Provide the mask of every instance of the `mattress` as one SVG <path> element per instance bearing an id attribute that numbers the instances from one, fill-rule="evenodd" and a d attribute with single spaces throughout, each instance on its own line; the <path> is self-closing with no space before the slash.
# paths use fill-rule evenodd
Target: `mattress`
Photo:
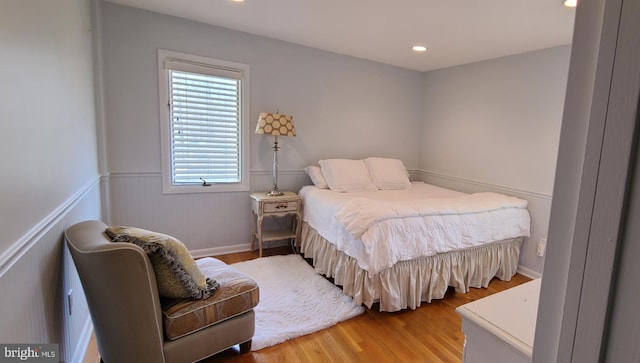
<path id="1" fill-rule="evenodd" d="M 490 243 L 517 237 L 528 237 L 530 233 L 530 219 L 525 200 L 494 193 L 467 194 L 420 182 L 413 182 L 410 190 L 382 190 L 370 192 L 341 193 L 312 186 L 304 186 L 299 194 L 303 200 L 303 220 L 326 240 L 335 245 L 336 249 L 355 259 L 359 267 L 372 276 L 392 266 L 398 262 L 481 246 Z M 489 202 L 485 208 L 479 201 L 486 197 Z M 443 206 L 442 211 L 436 213 L 435 206 Z M 376 206 L 385 206 L 383 211 Z M 499 204 L 502 199 L 506 204 Z M 473 200 L 473 204 L 466 202 Z"/>

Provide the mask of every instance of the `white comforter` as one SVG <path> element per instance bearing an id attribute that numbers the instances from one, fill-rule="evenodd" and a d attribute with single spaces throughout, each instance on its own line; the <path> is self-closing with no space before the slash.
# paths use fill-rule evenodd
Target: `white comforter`
<path id="1" fill-rule="evenodd" d="M 414 181 L 411 190 L 402 190 L 350 193 L 339 193 L 306 185 L 300 192 L 304 207 L 304 220 L 323 237 L 336 245 L 339 250 L 356 259 L 360 267 L 373 275 L 397 262 L 473 247 L 514 237 L 529 236 L 530 221 L 526 200 L 495 193 L 466 194 Z"/>

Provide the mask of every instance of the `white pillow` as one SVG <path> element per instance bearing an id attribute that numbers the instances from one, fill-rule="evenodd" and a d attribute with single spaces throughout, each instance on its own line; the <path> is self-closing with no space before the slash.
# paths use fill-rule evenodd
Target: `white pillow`
<path id="1" fill-rule="evenodd" d="M 304 170 L 310 178 L 314 185 L 319 188 L 324 189 L 328 189 L 329 187 L 320 167 L 318 166 L 308 166 L 304 168 Z"/>
<path id="2" fill-rule="evenodd" d="M 364 161 L 368 168 L 373 182 L 378 189 L 387 190 L 406 190 L 411 188 L 411 183 L 408 177 L 407 171 L 401 160 L 388 158 L 370 157 L 364 160 Z"/>
<path id="3" fill-rule="evenodd" d="M 336 159 L 319 160 L 320 167 L 330 189 L 334 191 L 345 192 L 377 191 L 377 189 L 370 177 L 368 168 L 363 160 Z"/>

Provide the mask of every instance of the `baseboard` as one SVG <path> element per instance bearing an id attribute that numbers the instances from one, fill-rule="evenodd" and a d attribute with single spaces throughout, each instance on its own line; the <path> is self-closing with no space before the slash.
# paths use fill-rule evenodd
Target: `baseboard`
<path id="1" fill-rule="evenodd" d="M 194 258 L 198 258 L 216 256 L 235 253 L 246 252 L 252 251 L 250 242 L 245 244 L 241 244 L 218 247 L 203 249 L 191 250 L 190 252 Z M 278 241 L 268 242 L 263 245 L 263 249 L 267 248 L 289 246 L 290 244 L 288 241 L 284 240 L 282 241 Z"/>
<path id="2" fill-rule="evenodd" d="M 520 274 L 530 278 L 533 279 L 541 278 L 543 276 L 538 272 L 533 270 L 525 267 L 521 265 L 519 265 L 517 271 Z"/>
<path id="3" fill-rule="evenodd" d="M 193 257 L 196 258 L 208 257 L 242 252 L 246 252 L 251 250 L 251 244 L 239 244 L 237 245 L 233 245 L 218 247 L 202 249 L 192 250 L 190 252 Z"/>
<path id="4" fill-rule="evenodd" d="M 84 327 L 73 355 L 71 362 L 83 362 L 86 355 L 87 351 L 93 332 L 93 327 L 91 317 L 90 319 L 90 315 L 85 322 Z"/>

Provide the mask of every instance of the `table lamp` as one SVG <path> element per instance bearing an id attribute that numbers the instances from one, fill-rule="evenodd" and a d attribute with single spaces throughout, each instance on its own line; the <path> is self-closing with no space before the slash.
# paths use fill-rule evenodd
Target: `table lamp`
<path id="1" fill-rule="evenodd" d="M 276 113 L 260 113 L 255 132 L 257 134 L 274 135 L 274 144 L 273 148 L 274 152 L 273 171 L 273 189 L 266 194 L 270 196 L 282 196 L 284 193 L 278 190 L 278 152 L 279 148 L 278 143 L 278 136 L 288 136 L 295 137 L 296 135 L 295 129 L 293 121 L 293 116 Z"/>

